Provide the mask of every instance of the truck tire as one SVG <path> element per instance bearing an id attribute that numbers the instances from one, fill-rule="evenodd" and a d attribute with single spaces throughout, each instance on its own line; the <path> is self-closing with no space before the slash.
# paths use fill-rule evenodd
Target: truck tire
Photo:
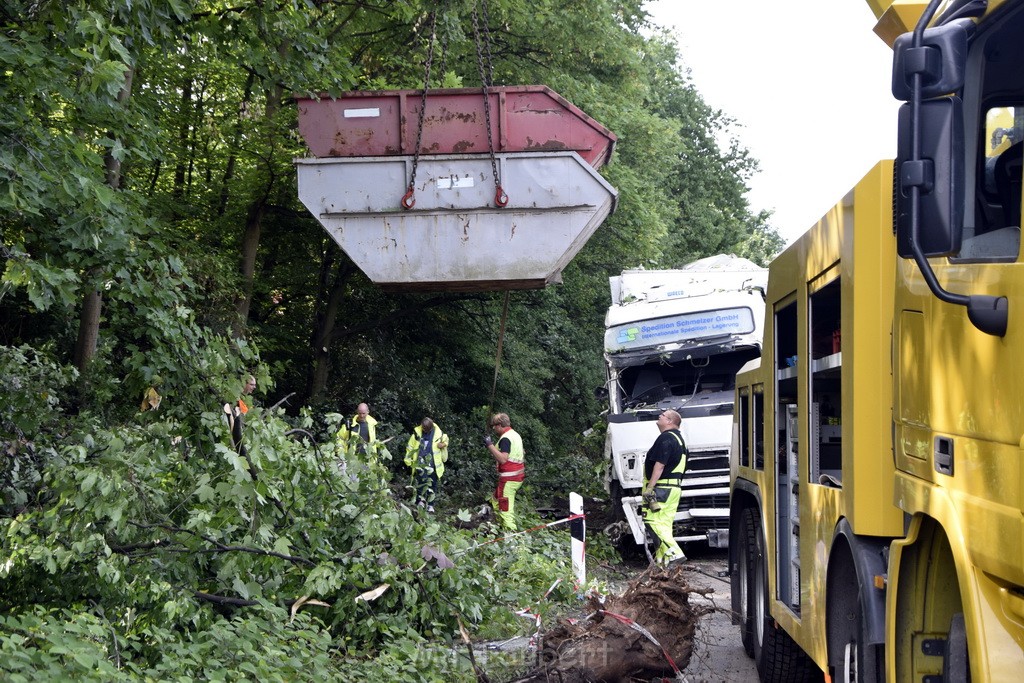
<path id="1" fill-rule="evenodd" d="M 610 493 L 611 509 L 608 517 L 613 521 L 603 529 L 604 534 L 613 548 L 617 550 L 622 560 L 627 563 L 633 563 L 645 560 L 646 554 L 643 545 L 636 543 L 622 507 L 622 499 L 625 495 L 621 484 L 616 480 L 612 480 L 610 484 Z"/>
<path id="2" fill-rule="evenodd" d="M 884 660 L 884 646 L 877 644 L 868 644 L 869 634 L 865 605 L 860 591 L 862 583 L 869 577 L 859 577 L 852 549 L 847 543 L 837 543 L 831 552 L 826 591 L 826 612 L 829 664 L 833 669 L 833 679 L 838 683 L 885 683 Z"/>
<path id="3" fill-rule="evenodd" d="M 754 594 L 755 567 L 754 558 L 757 552 L 756 530 L 759 526 L 756 516 L 758 511 L 753 508 L 746 508 L 741 512 L 736 552 L 736 564 L 731 579 L 731 589 L 737 597 L 738 612 L 737 617 L 740 628 L 742 643 L 747 656 L 754 657 Z"/>
<path id="4" fill-rule="evenodd" d="M 857 614 L 857 635 L 844 644 L 843 653 L 842 670 L 836 672 L 835 680 L 841 683 L 877 683 L 884 682 L 885 678 L 884 672 L 881 668 L 880 647 L 865 645 L 866 637 L 863 612 L 858 603 Z"/>
<path id="5" fill-rule="evenodd" d="M 609 512 L 609 518 L 614 522 L 626 522 L 626 517 L 622 509 L 622 500 L 624 493 L 621 485 L 618 481 L 613 479 L 609 484 L 610 494 L 611 508 Z"/>
<path id="6" fill-rule="evenodd" d="M 754 570 L 751 585 L 753 589 L 753 655 L 760 680 L 764 683 L 795 683 L 807 681 L 823 681 L 823 673 L 810 658 L 784 630 L 776 624 L 770 613 L 767 558 L 760 521 L 755 519 L 755 543 Z"/>
<path id="7" fill-rule="evenodd" d="M 951 620 L 943 666 L 942 681 L 946 683 L 967 683 L 971 680 L 968 653 L 967 637 L 963 612 L 954 614 Z"/>

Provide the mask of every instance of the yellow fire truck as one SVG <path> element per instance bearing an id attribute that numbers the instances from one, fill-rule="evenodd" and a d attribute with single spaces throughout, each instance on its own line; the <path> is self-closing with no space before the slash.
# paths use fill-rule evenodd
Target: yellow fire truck
<path id="1" fill-rule="evenodd" d="M 730 512 L 730 563 L 734 619 L 763 681 L 1024 681 L 1024 267 L 1020 255 L 1021 149 L 1024 144 L 1024 0 L 954 0 L 926 2 L 869 0 L 879 19 L 876 30 L 894 49 L 893 94 L 907 103 L 899 112 L 897 160 L 879 162 L 823 219 L 770 265 L 762 353 L 737 374 Z"/>

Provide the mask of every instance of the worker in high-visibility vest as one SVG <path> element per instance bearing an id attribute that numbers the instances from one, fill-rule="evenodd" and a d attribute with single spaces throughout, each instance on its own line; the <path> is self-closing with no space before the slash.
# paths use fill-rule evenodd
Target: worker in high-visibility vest
<path id="1" fill-rule="evenodd" d="M 248 455 L 242 442 L 242 437 L 244 422 L 244 417 L 249 411 L 249 406 L 244 398 L 249 395 L 255 390 L 257 382 L 253 375 L 246 374 L 240 397 L 235 404 L 227 403 L 223 407 L 226 417 L 232 442 L 232 447 L 242 456 Z"/>
<path id="2" fill-rule="evenodd" d="M 491 436 L 485 436 L 484 443 L 497 464 L 498 472 L 498 480 L 495 492 L 491 503 L 500 522 L 504 528 L 515 531 L 517 527 L 515 516 L 515 496 L 525 478 L 525 453 L 521 436 L 512 429 L 509 416 L 504 413 L 496 413 L 491 418 L 490 425 L 498 440 L 496 445 Z"/>
<path id="3" fill-rule="evenodd" d="M 674 538 L 673 524 L 680 499 L 682 478 L 686 468 L 687 450 L 680 431 L 681 415 L 674 410 L 666 410 L 659 417 L 657 423 L 660 434 L 646 455 L 645 464 L 645 485 L 642 497 L 645 507 L 645 522 L 660 541 L 655 554 L 655 559 L 660 565 L 683 561 L 687 558 Z"/>
<path id="4" fill-rule="evenodd" d="M 430 417 L 424 417 L 420 424 L 414 430 L 408 441 L 404 463 L 412 469 L 412 483 L 415 493 L 415 504 L 419 507 L 425 507 L 427 512 L 433 513 L 435 510 L 433 504 L 439 491 L 439 481 L 445 470 L 445 463 L 448 458 L 448 437 Z"/>
<path id="5" fill-rule="evenodd" d="M 349 450 L 362 454 L 369 453 L 374 454 L 377 441 L 376 428 L 378 421 L 369 414 L 369 409 L 367 403 L 360 403 L 357 408 L 356 414 L 349 419 L 343 421 L 337 435 L 338 441 Z"/>

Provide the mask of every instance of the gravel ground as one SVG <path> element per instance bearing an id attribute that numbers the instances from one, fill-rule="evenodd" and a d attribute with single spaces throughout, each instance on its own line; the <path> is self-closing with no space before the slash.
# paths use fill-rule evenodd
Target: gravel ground
<path id="1" fill-rule="evenodd" d="M 729 579 L 727 575 L 727 550 L 687 548 L 694 574 L 692 583 L 706 586 L 714 591 L 711 602 L 718 609 L 704 616 L 700 623 L 695 639 L 695 649 L 689 665 L 683 673 L 688 683 L 739 683 L 756 682 L 758 678 L 754 662 L 743 650 L 738 627 L 733 625 L 730 618 L 731 598 Z M 690 594 L 694 604 L 710 604 L 703 596 Z"/>

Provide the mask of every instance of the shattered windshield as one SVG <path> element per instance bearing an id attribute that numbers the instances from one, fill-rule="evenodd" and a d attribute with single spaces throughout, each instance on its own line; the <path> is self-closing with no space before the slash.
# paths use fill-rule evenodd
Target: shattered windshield
<path id="1" fill-rule="evenodd" d="M 734 398 L 735 376 L 744 363 L 760 354 L 756 346 L 745 346 L 720 354 L 702 357 L 658 358 L 654 362 L 622 368 L 618 372 L 617 386 L 624 411 L 649 413 L 656 417 L 661 411 L 671 408 L 680 412 L 683 417 L 731 414 Z"/>

